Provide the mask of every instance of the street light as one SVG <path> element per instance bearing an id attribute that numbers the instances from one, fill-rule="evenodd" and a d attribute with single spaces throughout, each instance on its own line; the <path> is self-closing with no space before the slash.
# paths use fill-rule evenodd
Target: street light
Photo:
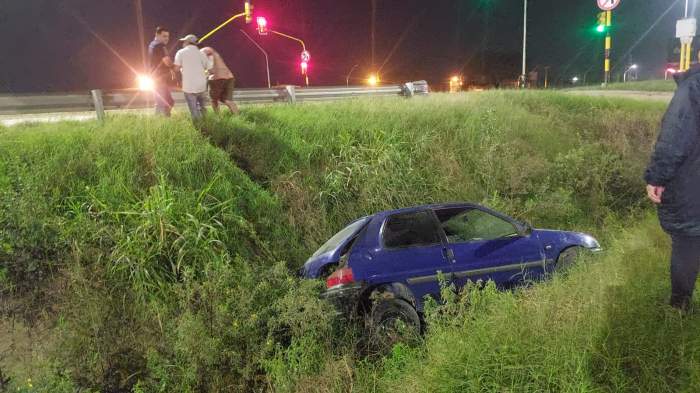
<path id="1" fill-rule="evenodd" d="M 349 81 L 352 74 L 354 70 L 358 67 L 359 67 L 359 64 L 355 64 L 350 70 L 348 74 L 347 73 L 346 82 L 346 86 L 349 86 Z"/>
<path id="2" fill-rule="evenodd" d="M 463 85 L 463 77 L 456 75 L 455 75 L 450 78 L 449 85 L 449 89 L 450 93 L 455 93 L 460 91 Z"/>
<path id="3" fill-rule="evenodd" d="M 638 65 L 636 64 L 632 64 L 623 74 L 623 82 L 626 82 L 627 80 L 627 76 L 630 71 L 636 70 L 638 69 Z"/>
<path id="4" fill-rule="evenodd" d="M 263 54 L 265 58 L 266 64 L 267 78 L 267 82 L 268 88 L 271 88 L 270 70 L 269 63 L 269 56 L 267 52 L 264 48 L 261 47 L 245 30 L 241 29 L 240 28 L 241 33 L 245 35 Z"/>
<path id="5" fill-rule="evenodd" d="M 151 77 L 144 75 L 138 75 L 137 78 L 137 82 L 138 88 L 140 91 L 149 92 L 154 91 L 155 87 L 155 83 L 153 79 Z"/>
<path id="6" fill-rule="evenodd" d="M 572 78 L 572 83 L 575 84 L 579 81 L 579 78 L 576 76 Z"/>
<path id="7" fill-rule="evenodd" d="M 377 86 L 380 82 L 380 78 L 378 74 L 372 74 L 368 77 L 367 82 L 370 86 Z"/>

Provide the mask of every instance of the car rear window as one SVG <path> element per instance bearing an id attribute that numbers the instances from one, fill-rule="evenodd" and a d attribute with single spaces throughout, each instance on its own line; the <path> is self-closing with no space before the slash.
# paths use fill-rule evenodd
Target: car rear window
<path id="1" fill-rule="evenodd" d="M 352 223 L 340 231 L 319 248 L 312 256 L 315 257 L 336 249 L 348 239 L 355 235 L 367 222 L 369 218 L 363 218 Z"/>
<path id="2" fill-rule="evenodd" d="M 388 248 L 398 248 L 420 246 L 425 246 L 440 243 L 440 238 L 437 229 L 436 222 L 431 211 L 422 211 L 420 212 L 403 213 L 390 216 L 386 222 L 382 234 L 384 245 Z"/>

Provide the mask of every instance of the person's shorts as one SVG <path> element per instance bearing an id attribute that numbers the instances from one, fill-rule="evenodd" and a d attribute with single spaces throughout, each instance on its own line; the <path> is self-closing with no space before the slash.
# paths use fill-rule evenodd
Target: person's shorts
<path id="1" fill-rule="evenodd" d="M 235 84 L 235 79 L 231 78 L 232 79 L 223 79 L 211 80 L 209 81 L 210 89 L 210 95 L 211 99 L 222 102 L 229 101 L 233 101 L 233 92 Z"/>

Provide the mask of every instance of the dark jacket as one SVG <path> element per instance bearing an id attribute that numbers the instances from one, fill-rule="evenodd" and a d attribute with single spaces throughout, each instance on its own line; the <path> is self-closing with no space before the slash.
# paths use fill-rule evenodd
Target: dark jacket
<path id="1" fill-rule="evenodd" d="M 659 218 L 663 229 L 673 235 L 690 236 L 700 236 L 700 67 L 696 66 L 687 72 L 677 75 L 676 80 L 678 88 L 662 121 L 661 132 L 658 138 L 652 157 L 644 178 L 648 184 L 665 187 L 659 210 Z"/>

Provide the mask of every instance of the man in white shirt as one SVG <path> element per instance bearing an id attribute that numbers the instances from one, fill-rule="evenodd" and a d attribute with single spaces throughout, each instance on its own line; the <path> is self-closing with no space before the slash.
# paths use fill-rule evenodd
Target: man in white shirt
<path id="1" fill-rule="evenodd" d="M 183 48 L 176 53 L 174 64 L 182 73 L 182 88 L 187 103 L 193 119 L 200 119 L 203 115 L 205 109 L 205 105 L 207 88 L 207 71 L 214 66 L 207 56 L 200 51 L 197 46 L 198 38 L 191 34 L 179 40 L 183 43 Z"/>

